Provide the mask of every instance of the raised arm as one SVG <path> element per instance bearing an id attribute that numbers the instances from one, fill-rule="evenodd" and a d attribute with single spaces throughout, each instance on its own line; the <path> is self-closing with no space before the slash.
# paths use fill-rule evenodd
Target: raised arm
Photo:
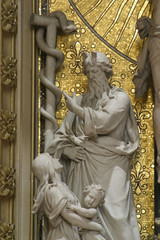
<path id="1" fill-rule="evenodd" d="M 76 114 L 78 116 L 83 120 L 84 120 L 84 109 L 77 104 L 76 99 L 76 95 L 74 91 L 73 96 L 73 97 L 68 96 L 63 90 L 64 97 L 65 95 L 66 104 L 67 108 L 72 112 Z"/>

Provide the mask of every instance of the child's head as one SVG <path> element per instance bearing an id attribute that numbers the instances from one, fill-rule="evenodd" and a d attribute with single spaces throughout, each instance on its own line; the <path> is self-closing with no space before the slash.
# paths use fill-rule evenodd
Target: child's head
<path id="1" fill-rule="evenodd" d="M 84 197 L 83 203 L 84 201 L 84 207 L 89 208 L 96 208 L 98 206 L 102 205 L 104 203 L 105 191 L 101 186 L 102 185 L 98 185 L 92 184 L 91 185 L 86 187 L 83 193 L 83 199 Z"/>

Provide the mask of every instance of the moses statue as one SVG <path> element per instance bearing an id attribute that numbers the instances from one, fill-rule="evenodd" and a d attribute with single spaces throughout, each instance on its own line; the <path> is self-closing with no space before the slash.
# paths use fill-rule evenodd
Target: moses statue
<path id="1" fill-rule="evenodd" d="M 112 66 L 104 53 L 91 51 L 90 55 L 84 52 L 83 71 L 88 78 L 88 88 L 87 92 L 77 98 L 75 94 L 71 97 L 64 92 L 67 107 L 69 111 L 62 123 L 61 127 L 57 130 L 46 151 L 55 158 L 59 160 L 64 167 L 63 174 L 63 179 L 71 190 L 79 200 L 83 207 L 83 192 L 85 188 L 93 183 L 101 185 L 105 192 L 105 203 L 98 207 L 98 215 L 101 220 L 104 229 L 109 240 L 139 240 L 140 238 L 135 210 L 131 185 L 130 176 L 130 160 L 139 144 L 139 136 L 136 122 L 133 111 L 131 102 L 127 94 L 123 89 L 114 87 L 109 84 L 109 79 L 113 74 Z"/>

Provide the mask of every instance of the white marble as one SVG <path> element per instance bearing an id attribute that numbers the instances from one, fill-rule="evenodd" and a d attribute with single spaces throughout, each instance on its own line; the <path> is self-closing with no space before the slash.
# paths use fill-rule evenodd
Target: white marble
<path id="1" fill-rule="evenodd" d="M 47 149 L 48 152 L 61 161 L 64 166 L 63 177 L 70 189 L 77 197 L 83 203 L 83 191 L 85 187 L 93 183 L 101 185 L 105 191 L 105 203 L 100 207 L 98 207 L 98 215 L 102 221 L 108 240 L 139 240 L 140 238 L 135 210 L 130 179 L 130 159 L 137 148 L 139 144 L 139 137 L 137 125 L 134 115 L 131 102 L 128 96 L 123 89 L 110 86 L 108 80 L 113 74 L 112 67 L 107 58 L 103 53 L 95 52 L 91 52 L 90 54 L 84 53 L 83 71 L 88 76 L 88 91 L 81 96 L 77 97 L 73 93 L 73 97 L 69 96 L 64 92 L 64 94 L 69 111 L 61 126 L 55 134 Z"/>

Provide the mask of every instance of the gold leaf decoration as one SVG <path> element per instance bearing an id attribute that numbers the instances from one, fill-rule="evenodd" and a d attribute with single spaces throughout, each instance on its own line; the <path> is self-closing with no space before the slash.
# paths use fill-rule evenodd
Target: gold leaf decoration
<path id="1" fill-rule="evenodd" d="M 83 35 L 86 31 L 85 28 L 81 27 L 81 24 L 77 23 L 79 24 L 76 24 L 77 30 L 75 34 L 75 36 L 78 40 L 81 36 L 82 33 Z"/>
<path id="2" fill-rule="evenodd" d="M 84 93 L 86 90 L 83 86 L 82 87 L 80 82 L 78 82 L 74 85 L 76 86 L 73 86 L 70 90 L 70 92 L 73 92 L 71 93 L 75 92 L 77 96 L 78 96 Z"/>
<path id="3" fill-rule="evenodd" d="M 149 235 L 147 238 L 147 240 L 160 240 L 160 234 L 157 235 L 159 236 L 153 235 Z"/>
<path id="4" fill-rule="evenodd" d="M 0 166 L 0 196 L 11 197 L 13 197 L 15 194 L 15 169 L 11 168 L 5 167 Z"/>
<path id="5" fill-rule="evenodd" d="M 14 237 L 14 230 L 15 226 L 12 224 L 1 222 L 0 223 L 0 240 L 12 240 L 16 239 Z"/>
<path id="6" fill-rule="evenodd" d="M 15 122 L 16 116 L 17 115 L 12 112 L 2 110 L 1 112 L 0 121 L 0 136 L 2 140 L 14 141 L 13 140 L 15 139 L 16 129 L 16 124 Z"/>
<path id="7" fill-rule="evenodd" d="M 11 57 L 7 56 L 2 56 L 2 84 L 3 84 L 7 86 L 13 87 L 16 86 L 17 82 L 17 68 L 16 70 L 17 64 L 17 60 Z"/>
<path id="8" fill-rule="evenodd" d="M 146 182 L 144 181 L 150 177 L 150 173 L 146 170 L 146 166 L 142 166 L 140 162 L 138 161 L 132 166 L 131 171 L 131 176 L 132 186 L 133 192 L 137 194 L 138 195 L 139 195 L 145 191 L 148 187 Z"/>
<path id="9" fill-rule="evenodd" d="M 17 24 L 17 12 L 16 14 L 17 5 L 10 0 L 2 0 L 2 29 L 7 32 L 16 32 Z"/>
<path id="10" fill-rule="evenodd" d="M 67 51 L 66 55 L 67 59 L 71 60 L 71 64 L 70 62 L 69 67 L 72 71 L 72 73 L 76 73 L 77 75 L 81 73 L 82 73 L 82 63 L 83 59 L 82 55 L 81 55 L 84 50 L 85 50 L 85 46 L 82 46 L 80 42 L 77 41 L 74 46 L 75 47 L 71 46 L 69 51 Z"/>
<path id="11" fill-rule="evenodd" d="M 150 112 L 145 109 L 145 107 L 143 107 L 141 103 L 138 101 L 133 108 L 137 122 L 139 130 L 139 133 L 143 133 L 142 134 L 146 133 L 147 125 L 146 123 L 143 123 L 147 120 L 151 118 L 151 116 Z"/>
<path id="12" fill-rule="evenodd" d="M 130 69 L 132 75 L 134 75 L 137 69 L 137 64 L 133 64 L 133 63 L 129 65 L 129 69 Z"/>

